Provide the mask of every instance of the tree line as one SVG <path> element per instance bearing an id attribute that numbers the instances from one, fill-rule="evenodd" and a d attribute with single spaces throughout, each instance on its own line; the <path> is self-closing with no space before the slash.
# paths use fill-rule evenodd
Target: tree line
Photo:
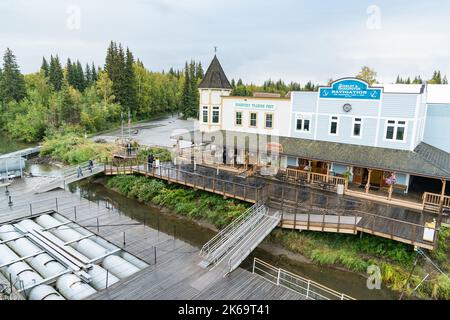
<path id="1" fill-rule="evenodd" d="M 241 78 L 237 82 L 233 78 L 231 81 L 231 85 L 233 88 L 231 95 L 234 96 L 251 96 L 257 92 L 276 93 L 281 95 L 282 97 L 286 96 L 289 92 L 294 91 L 318 91 L 319 85 L 313 83 L 309 81 L 303 86 L 299 83 L 295 82 L 291 82 L 287 84 L 281 79 L 275 82 L 271 79 L 264 81 L 263 85 L 259 86 L 252 83 L 250 84 L 244 84 Z"/>
<path id="2" fill-rule="evenodd" d="M 186 62 L 183 70 L 170 68 L 168 72 L 156 72 L 148 70 L 139 59 L 136 59 L 130 49 L 112 41 L 107 48 L 104 67 L 95 66 L 93 62 L 84 65 L 78 60 L 69 58 L 63 66 L 58 55 L 43 58 L 39 72 L 23 75 L 12 51 L 8 47 L 3 56 L 3 63 L 0 69 L 0 130 L 7 131 L 13 138 L 26 141 L 38 141 L 47 136 L 57 133 L 74 132 L 82 134 L 92 133 L 111 128 L 114 124 L 118 125 L 130 113 L 134 120 L 146 120 L 162 114 L 181 112 L 185 118 L 198 116 L 199 96 L 198 87 L 204 76 L 204 71 L 201 63 L 194 61 Z M 291 91 L 318 91 L 318 86 L 310 81 L 303 85 L 296 82 L 286 84 L 283 80 L 274 81 L 270 79 L 259 86 L 254 84 L 244 84 L 241 78 L 237 82 L 232 78 L 233 96 L 250 96 L 255 92 L 279 93 L 282 97 Z M 372 84 L 377 82 L 376 72 L 368 67 L 363 67 L 357 77 Z M 436 70 L 428 83 L 443 84 L 448 83 L 446 76 Z M 396 83 L 422 83 L 421 77 L 403 79 L 398 75 Z"/>
<path id="3" fill-rule="evenodd" d="M 129 111 L 134 120 L 145 120 L 161 114 L 182 112 L 189 116 L 196 116 L 198 105 L 198 84 L 204 75 L 201 64 L 194 61 L 186 64 L 184 72 L 173 68 L 166 72 L 154 72 L 146 69 L 141 61 L 136 59 L 129 48 L 123 48 L 120 43 L 111 42 L 107 50 L 103 69 L 91 63 L 83 65 L 80 61 L 69 58 L 64 66 L 57 54 L 49 58 L 43 57 L 41 66 L 38 72 L 22 75 L 15 56 L 9 48 L 5 51 L 0 69 L 0 130 L 7 131 L 13 138 L 30 142 L 40 140 L 47 136 L 58 133 L 75 132 L 81 134 L 92 133 L 111 128 L 111 126 L 125 120 Z"/>

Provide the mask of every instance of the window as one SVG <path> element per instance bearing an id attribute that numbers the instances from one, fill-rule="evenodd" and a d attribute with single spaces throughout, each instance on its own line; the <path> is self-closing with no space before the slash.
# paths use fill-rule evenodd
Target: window
<path id="1" fill-rule="evenodd" d="M 242 124 L 242 112 L 236 112 L 235 115 L 235 123 L 237 126 L 241 126 Z"/>
<path id="2" fill-rule="evenodd" d="M 208 108 L 207 106 L 203 106 L 202 117 L 202 122 L 204 123 L 208 123 Z"/>
<path id="3" fill-rule="evenodd" d="M 362 125 L 362 119 L 360 118 L 354 118 L 353 127 L 353 132 L 352 136 L 355 137 L 361 137 Z"/>
<path id="4" fill-rule="evenodd" d="M 310 119 L 308 119 L 301 115 L 298 115 L 296 121 L 296 130 L 298 131 L 309 132 L 310 130 Z"/>
<path id="5" fill-rule="evenodd" d="M 256 127 L 257 125 L 257 113 L 250 113 L 250 127 Z"/>
<path id="6" fill-rule="evenodd" d="M 213 107 L 212 116 L 212 123 L 218 124 L 219 122 L 220 116 L 219 118 L 220 112 L 220 108 L 218 107 Z"/>
<path id="7" fill-rule="evenodd" d="M 331 116 L 330 127 L 330 134 L 333 135 L 337 135 L 338 133 L 338 118 L 337 116 L 333 116 L 332 118 Z"/>
<path id="8" fill-rule="evenodd" d="M 405 139 L 406 127 L 406 121 L 401 121 L 389 120 L 387 121 L 386 134 L 386 140 L 404 141 Z"/>
<path id="9" fill-rule="evenodd" d="M 273 127 L 273 114 L 266 114 L 265 117 L 265 128 L 272 129 Z"/>

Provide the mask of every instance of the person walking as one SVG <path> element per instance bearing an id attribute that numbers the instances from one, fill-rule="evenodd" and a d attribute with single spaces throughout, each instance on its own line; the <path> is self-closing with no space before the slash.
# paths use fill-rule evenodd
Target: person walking
<path id="1" fill-rule="evenodd" d="M 78 165 L 77 170 L 77 178 L 83 177 L 82 169 L 80 165 Z"/>
<path id="2" fill-rule="evenodd" d="M 93 171 L 93 169 L 94 165 L 93 160 L 90 159 L 88 162 L 88 167 L 91 174 Z"/>

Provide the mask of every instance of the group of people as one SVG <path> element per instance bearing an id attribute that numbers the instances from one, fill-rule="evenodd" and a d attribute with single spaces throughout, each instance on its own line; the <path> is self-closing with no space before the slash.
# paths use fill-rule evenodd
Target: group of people
<path id="1" fill-rule="evenodd" d="M 81 165 L 78 165 L 77 170 L 77 178 L 83 177 L 83 171 Z M 91 174 L 93 171 L 94 164 L 93 160 L 89 160 L 88 163 L 88 169 Z"/>
<path id="2" fill-rule="evenodd" d="M 131 156 L 132 154 L 132 144 L 129 142 L 128 142 L 126 147 L 127 151 L 127 156 Z"/>

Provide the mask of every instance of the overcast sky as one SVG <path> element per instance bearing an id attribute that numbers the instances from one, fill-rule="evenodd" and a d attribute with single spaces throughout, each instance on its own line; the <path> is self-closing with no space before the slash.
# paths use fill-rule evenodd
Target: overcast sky
<path id="1" fill-rule="evenodd" d="M 13 50 L 24 73 L 34 72 L 39 68 L 43 55 L 58 54 L 64 62 L 69 57 L 80 60 L 84 63 L 93 61 L 98 65 L 103 65 L 106 49 L 111 40 L 118 41 L 129 47 L 144 63 L 147 68 L 157 71 L 172 67 L 181 68 L 187 58 L 201 61 L 207 67 L 214 53 L 214 46 L 218 46 L 218 56 L 229 78 L 241 78 L 246 82 L 260 83 L 267 78 L 304 82 L 308 80 L 324 83 L 329 79 L 355 75 L 363 64 L 376 69 L 380 82 L 393 82 L 398 73 L 408 77 L 418 74 L 428 78 L 436 68 L 450 75 L 450 2 L 446 0 L 401 0 L 393 1 L 339 0 L 307 1 L 293 0 L 116 0 L 0 0 L 0 49 L 2 53 L 7 46 Z"/>

